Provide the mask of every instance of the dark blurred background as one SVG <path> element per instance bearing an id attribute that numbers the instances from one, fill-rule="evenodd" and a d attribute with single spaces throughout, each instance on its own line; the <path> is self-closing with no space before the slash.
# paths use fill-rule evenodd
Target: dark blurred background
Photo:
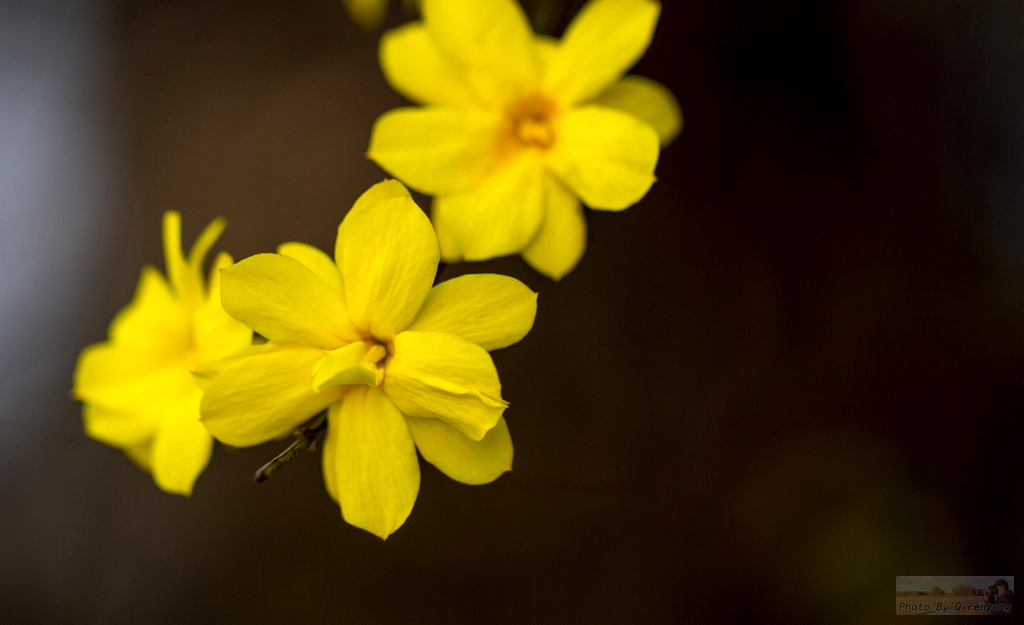
<path id="1" fill-rule="evenodd" d="M 297 239 L 331 250 L 337 225 L 356 196 L 385 174 L 363 156 L 375 116 L 404 102 L 386 86 L 376 63 L 377 33 L 355 28 L 338 0 L 49 2 L 0 1 L 0 623 L 40 623 L 878 623 L 892 619 L 894 575 L 1014 575 L 1023 560 L 1021 466 L 1024 351 L 1024 4 L 1016 0 L 667 1 L 654 43 L 635 71 L 668 84 L 682 103 L 687 128 L 662 155 L 655 187 L 640 204 L 620 214 L 589 212 L 590 244 L 581 265 L 558 285 L 536 275 L 518 257 L 445 269 L 445 276 L 489 270 L 519 277 L 540 293 L 538 323 L 524 342 L 496 354 L 516 450 L 515 470 L 489 486 L 457 485 L 425 463 L 419 501 L 405 526 L 385 542 L 345 524 L 323 488 L 318 456 L 304 455 L 265 485 L 253 486 L 251 474 L 282 446 L 217 452 L 190 500 L 164 494 L 119 452 L 86 437 L 69 390 L 77 352 L 104 337 L 112 315 L 130 299 L 142 263 L 162 264 L 159 225 L 163 210 L 183 211 L 187 243 L 217 214 L 230 221 L 221 245 L 239 258 Z M 386 26 L 408 19 L 396 1 Z"/>

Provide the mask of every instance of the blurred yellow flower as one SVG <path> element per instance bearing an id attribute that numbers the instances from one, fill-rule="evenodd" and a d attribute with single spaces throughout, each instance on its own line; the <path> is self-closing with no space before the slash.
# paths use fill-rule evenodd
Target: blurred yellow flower
<path id="1" fill-rule="evenodd" d="M 364 28 L 369 29 L 376 27 L 382 22 L 387 12 L 388 0 L 343 0 L 344 5 L 352 18 L 358 25 Z"/>
<path id="2" fill-rule="evenodd" d="M 343 0 L 343 4 L 351 17 L 358 25 L 365 29 L 373 29 L 380 25 L 387 13 L 388 0 Z M 406 11 L 411 12 L 417 10 L 421 0 L 404 0 Z"/>
<path id="3" fill-rule="evenodd" d="M 619 211 L 639 201 L 652 185 L 660 144 L 667 144 L 680 131 L 682 120 L 677 101 L 665 87 L 649 79 L 623 75 L 647 49 L 660 13 L 660 3 L 650 0 L 591 0 L 574 19 L 560 41 L 534 34 L 520 6 L 513 0 L 423 0 L 423 22 L 414 22 L 385 33 L 380 46 L 380 61 L 387 80 L 398 92 L 427 107 L 404 107 L 387 112 L 375 122 L 368 156 L 414 189 L 436 196 L 431 213 L 445 262 L 481 260 L 520 252 L 535 269 L 557 280 L 573 269 L 585 250 L 587 227 L 579 200 L 594 209 Z"/>
<path id="4" fill-rule="evenodd" d="M 471 484 L 489 483 L 511 468 L 513 448 L 503 414 L 506 407 L 497 373 L 488 352 L 518 342 L 533 326 L 537 296 L 516 279 L 492 274 L 466 275 L 432 286 L 439 259 L 438 243 L 429 221 L 398 181 L 385 181 L 365 192 L 339 226 L 334 260 L 318 249 L 299 243 L 284 243 L 277 254 L 259 254 L 223 270 L 222 300 L 228 313 L 268 339 L 268 343 L 216 366 L 201 403 L 202 421 L 216 438 L 234 446 L 253 446 L 286 434 L 327 407 L 328 423 L 322 461 L 325 486 L 347 522 L 385 538 L 402 525 L 410 513 L 418 493 L 420 474 L 416 451 L 452 479 Z"/>
<path id="5" fill-rule="evenodd" d="M 86 434 L 104 443 L 124 450 L 135 462 L 152 473 L 155 483 L 166 492 L 190 496 L 194 483 L 209 461 L 213 440 L 199 420 L 200 388 L 191 373 L 252 343 L 252 331 L 223 312 L 219 295 L 219 270 L 233 263 L 231 257 L 222 251 L 213 263 L 208 286 L 203 283 L 202 261 L 225 227 L 224 219 L 214 220 L 199 236 L 186 259 L 182 251 L 179 213 L 167 212 L 163 220 L 163 238 L 166 266 L 170 284 L 153 266 L 144 267 L 132 302 L 118 313 L 110 327 L 108 340 L 85 348 L 75 370 L 73 395 L 84 403 L 83 416 Z"/>

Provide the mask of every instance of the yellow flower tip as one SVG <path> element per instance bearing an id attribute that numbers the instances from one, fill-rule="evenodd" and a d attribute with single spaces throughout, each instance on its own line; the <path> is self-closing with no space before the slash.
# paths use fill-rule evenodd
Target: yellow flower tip
<path id="1" fill-rule="evenodd" d="M 162 220 L 162 231 L 164 238 L 165 250 L 170 237 L 172 243 L 176 242 L 180 244 L 180 236 L 181 214 L 177 211 L 169 210 L 164 213 Z"/>
<path id="2" fill-rule="evenodd" d="M 181 241 L 181 215 L 176 211 L 166 211 L 163 216 L 162 229 L 162 235 L 165 260 L 165 269 L 171 283 L 180 295 L 184 269 L 184 258 Z"/>
<path id="3" fill-rule="evenodd" d="M 482 402 L 487 405 L 504 410 L 510 406 L 509 402 L 501 398 L 494 398 L 482 393 L 477 392 Z"/>
<path id="4" fill-rule="evenodd" d="M 374 185 L 371 189 L 380 188 L 382 193 L 386 193 L 388 198 L 401 197 L 412 197 L 411 193 L 398 179 L 385 177 L 381 182 Z"/>
<path id="5" fill-rule="evenodd" d="M 391 529 L 382 531 L 375 531 L 370 529 L 364 528 L 360 528 L 376 536 L 382 540 L 382 541 L 386 541 L 398 528 Z"/>
<path id="6" fill-rule="evenodd" d="M 187 488 L 169 487 L 162 486 L 159 484 L 156 485 L 163 491 L 169 494 L 181 496 L 187 498 L 191 498 L 193 491 L 192 487 Z"/>
<path id="7" fill-rule="evenodd" d="M 219 238 L 225 229 L 227 224 L 226 219 L 222 217 L 217 217 L 202 231 L 193 244 L 188 256 L 188 263 L 199 270 L 209 251 Z"/>
<path id="8" fill-rule="evenodd" d="M 379 26 L 383 21 L 386 15 L 388 0 L 344 0 L 344 4 L 350 16 L 359 26 L 365 30 L 371 30 Z"/>
<path id="9" fill-rule="evenodd" d="M 139 444 L 131 445 L 122 450 L 128 459 L 140 469 L 147 473 L 151 472 L 151 455 L 152 445 L 148 442 Z"/>

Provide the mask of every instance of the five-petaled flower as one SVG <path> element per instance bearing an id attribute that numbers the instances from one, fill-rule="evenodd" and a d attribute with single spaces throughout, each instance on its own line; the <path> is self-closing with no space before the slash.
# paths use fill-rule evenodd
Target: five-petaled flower
<path id="1" fill-rule="evenodd" d="M 399 108 L 383 114 L 374 125 L 368 155 L 389 172 L 416 190 L 435 196 L 432 217 L 445 262 L 486 259 L 520 252 L 535 269 L 557 280 L 576 267 L 586 246 L 586 224 L 579 200 L 594 209 L 619 211 L 639 201 L 652 185 L 660 147 L 678 134 L 682 119 L 675 99 L 663 85 L 639 76 L 622 76 L 648 48 L 661 9 L 654 0 L 592 0 L 575 18 L 560 41 L 535 35 L 516 0 L 423 0 L 424 19 L 387 32 L 380 44 L 380 61 L 389 84 L 411 100 L 428 106 Z"/>
<path id="2" fill-rule="evenodd" d="M 213 440 L 198 418 L 202 392 L 192 374 L 216 360 L 252 344 L 252 331 L 225 313 L 219 299 L 219 270 L 233 263 L 231 257 L 222 251 L 214 261 L 208 285 L 203 284 L 202 266 L 205 257 L 225 227 L 222 219 L 215 220 L 199 236 L 186 259 L 182 251 L 179 213 L 167 212 L 163 220 L 163 240 L 168 281 L 152 266 L 144 267 L 132 302 L 118 313 L 111 325 L 108 340 L 88 347 L 80 355 L 74 378 L 73 396 L 82 401 L 85 430 L 92 438 L 122 449 L 138 464 L 151 472 L 157 485 L 167 492 L 188 495 L 210 458 Z"/>
<path id="3" fill-rule="evenodd" d="M 235 446 L 252 446 L 286 434 L 322 410 L 329 409 L 322 460 L 325 485 L 347 522 L 385 538 L 404 523 L 416 500 L 421 476 L 416 451 L 450 477 L 470 485 L 490 482 L 511 468 L 513 448 L 503 414 L 505 407 L 497 372 L 488 352 L 518 342 L 531 329 L 536 311 L 536 294 L 514 278 L 490 274 L 464 275 L 432 287 L 439 259 L 439 244 L 429 221 L 398 181 L 384 181 L 363 194 L 338 228 L 334 260 L 318 249 L 299 243 L 284 243 L 277 254 L 258 254 L 222 271 L 222 299 L 228 313 L 268 339 L 267 343 L 220 362 L 209 371 L 201 408 L 203 422 L 217 439 Z"/>

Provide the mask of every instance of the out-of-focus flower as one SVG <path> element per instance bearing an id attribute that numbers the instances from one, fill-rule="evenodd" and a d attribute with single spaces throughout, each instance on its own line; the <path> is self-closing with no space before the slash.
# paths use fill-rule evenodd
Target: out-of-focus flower
<path id="1" fill-rule="evenodd" d="M 516 279 L 492 274 L 466 275 L 432 286 L 439 259 L 438 242 L 428 219 L 398 181 L 386 181 L 371 188 L 360 198 L 338 228 L 334 261 L 320 250 L 301 243 L 284 243 L 277 254 L 259 254 L 224 270 L 222 294 L 226 311 L 270 341 L 216 367 L 202 400 L 202 420 L 216 438 L 234 446 L 252 446 L 286 434 L 327 407 L 328 422 L 323 454 L 324 484 L 347 522 L 385 538 L 403 524 L 415 503 L 420 481 L 417 447 L 424 458 L 453 479 L 470 484 L 488 483 L 511 468 L 513 448 L 503 414 L 506 407 L 497 373 L 488 351 L 518 342 L 533 326 L 537 296 Z"/>
<path id="2" fill-rule="evenodd" d="M 436 196 L 431 210 L 444 261 L 481 260 L 519 252 L 536 270 L 558 280 L 576 266 L 586 246 L 586 224 L 579 200 L 594 209 L 620 211 L 641 199 L 652 185 L 660 144 L 667 144 L 680 131 L 682 119 L 676 100 L 666 88 L 650 79 L 623 75 L 647 49 L 660 13 L 660 4 L 651 0 L 592 0 L 575 18 L 560 41 L 534 34 L 520 6 L 513 0 L 423 0 L 424 19 L 387 32 L 380 44 L 380 61 L 387 80 L 398 92 L 426 107 L 404 107 L 387 112 L 375 122 L 368 156 L 414 189 Z"/>
<path id="3" fill-rule="evenodd" d="M 357 24 L 366 29 L 372 29 L 378 27 L 385 18 L 389 2 L 385 0 L 343 0 L 344 5 L 352 18 Z M 420 0 L 404 0 L 403 3 L 407 11 L 411 13 L 417 10 L 420 4 Z"/>
<path id="4" fill-rule="evenodd" d="M 371 29 L 379 25 L 383 20 L 386 14 L 388 4 L 388 0 L 343 0 L 345 6 L 353 20 L 363 28 Z"/>
<path id="5" fill-rule="evenodd" d="M 222 251 L 214 261 L 208 285 L 203 283 L 202 266 L 206 255 L 225 227 L 224 219 L 214 220 L 199 236 L 186 259 L 182 251 L 179 213 L 167 212 L 163 220 L 163 240 L 168 281 L 152 266 L 144 267 L 132 302 L 118 313 L 110 327 L 108 340 L 85 348 L 79 359 L 74 378 L 73 396 L 82 401 L 85 430 L 92 438 L 124 450 L 136 463 L 152 473 L 155 483 L 166 492 L 190 496 L 196 479 L 209 462 L 213 440 L 198 418 L 202 391 L 191 373 L 252 343 L 252 331 L 223 312 L 219 295 L 219 270 L 233 263 L 231 257 Z"/>

